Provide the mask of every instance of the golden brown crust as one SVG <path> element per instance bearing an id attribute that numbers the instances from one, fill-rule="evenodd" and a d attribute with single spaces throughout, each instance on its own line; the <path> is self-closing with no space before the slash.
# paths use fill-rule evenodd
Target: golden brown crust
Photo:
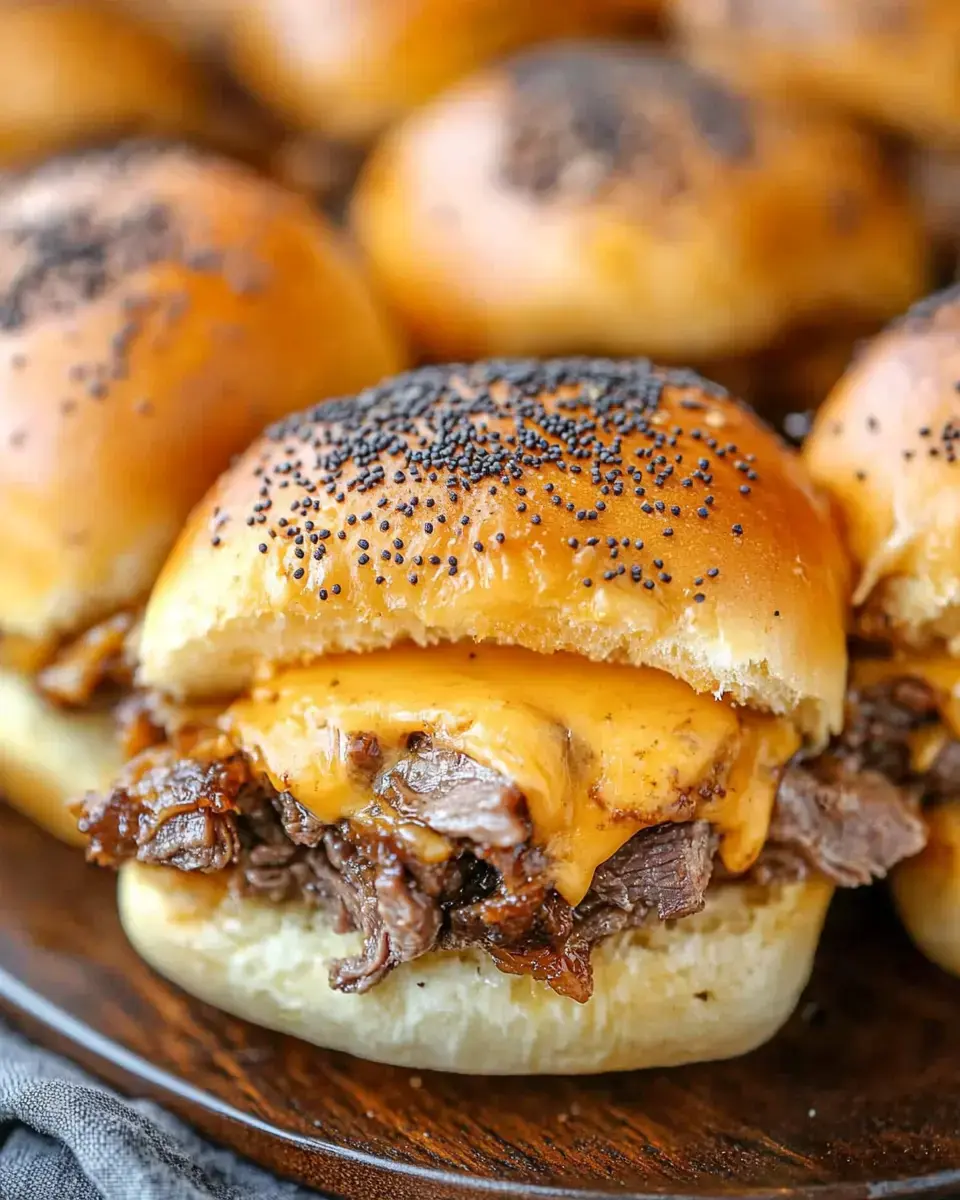
<path id="1" fill-rule="evenodd" d="M 956 65 L 960 51 L 960 7 L 952 0 L 681 0 L 670 0 L 673 23 L 695 58 L 737 83 L 794 100 L 818 100 L 841 105 L 917 135 L 958 145 L 960 138 L 960 89 L 957 85 Z"/>
<path id="2" fill-rule="evenodd" d="M 0 101 L 0 164 L 5 165 L 42 157 L 78 144 L 136 133 L 200 136 L 208 130 L 211 114 L 202 76 L 189 60 L 164 39 L 116 9 L 82 0 L 15 0 L 0 7 L 0 78 L 4 80 Z"/>
<path id="3" fill-rule="evenodd" d="M 659 0 L 552 0 L 547 4 L 518 0 L 336 0 L 319 5 L 312 0 L 251 0 L 238 9 L 231 35 L 233 68 L 245 84 L 292 123 L 348 140 L 364 139 L 475 68 L 521 46 L 551 38 L 632 30 L 638 19 L 649 17 L 659 6 Z"/>
<path id="4" fill-rule="evenodd" d="M 684 363 L 764 349 L 790 329 L 806 323 L 887 319 L 922 292 L 925 248 L 908 196 L 869 135 L 839 120 L 750 101 L 709 76 L 664 56 L 625 46 L 574 44 L 529 54 L 478 75 L 412 115 L 380 144 L 362 175 L 352 208 L 352 223 L 381 286 L 423 350 L 438 360 L 501 354 L 608 353 L 657 355 Z"/>
<path id="5" fill-rule="evenodd" d="M 0 629 L 33 637 L 71 632 L 144 598 L 191 505 L 223 466 L 267 423 L 290 409 L 378 379 L 401 363 L 397 343 L 336 235 L 306 203 L 233 164 L 178 148 L 131 142 L 112 149 L 53 161 L 8 183 L 0 197 L 0 497 L 6 529 L 0 547 Z"/>
<path id="6" fill-rule="evenodd" d="M 815 479 L 834 499 L 842 518 L 849 547 L 860 574 L 855 596 L 871 632 L 922 645 L 943 640 L 956 643 L 960 630 L 960 465 L 957 461 L 957 439 L 960 427 L 960 289 L 953 288 L 922 301 L 865 348 L 823 405 L 805 448 L 806 463 Z"/>
<path id="7" fill-rule="evenodd" d="M 174 692 L 228 694 L 248 683 L 256 664 L 415 641 L 490 640 L 546 652 L 565 649 L 599 660 L 611 659 L 662 667 L 702 691 L 724 690 L 742 701 L 789 714 L 815 738 L 839 721 L 845 672 L 844 625 L 846 565 L 830 521 L 794 455 L 733 398 L 690 372 L 667 372 L 642 361 L 518 360 L 421 369 L 348 401 L 288 419 L 255 444 L 199 505 L 164 570 L 148 609 L 141 652 L 147 682 Z"/>

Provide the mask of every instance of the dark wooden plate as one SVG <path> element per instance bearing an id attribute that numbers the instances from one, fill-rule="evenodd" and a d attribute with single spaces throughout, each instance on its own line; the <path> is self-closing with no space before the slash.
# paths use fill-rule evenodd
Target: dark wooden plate
<path id="1" fill-rule="evenodd" d="M 321 1051 L 226 1016 L 170 986 L 139 961 L 124 940 L 113 906 L 113 880 L 0 806 L 0 1006 L 22 1029 L 128 1091 L 157 1099 L 207 1133 L 277 1172 L 356 1198 L 535 1196 L 575 1200 L 615 1196 L 872 1197 L 960 1195 L 960 983 L 933 969 L 907 943 L 879 891 L 843 896 L 832 912 L 814 978 L 796 1016 L 774 1043 L 738 1061 L 666 1071 L 582 1079 L 502 1080 L 416 1074 Z"/>

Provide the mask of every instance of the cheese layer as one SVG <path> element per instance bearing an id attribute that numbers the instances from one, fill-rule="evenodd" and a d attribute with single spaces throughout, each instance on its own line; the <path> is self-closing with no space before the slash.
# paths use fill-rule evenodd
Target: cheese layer
<path id="1" fill-rule="evenodd" d="M 284 671 L 227 709 L 224 727 L 278 790 L 287 791 L 325 823 L 358 814 L 372 799 L 369 780 L 360 780 L 347 755 L 351 738 L 359 733 L 375 734 L 386 756 L 403 749 L 410 734 L 427 733 L 438 745 L 459 751 L 512 780 L 526 796 L 536 843 L 545 847 L 554 865 L 555 887 L 573 905 L 583 899 L 597 867 L 641 828 L 667 820 L 708 819 L 721 835 L 721 857 L 729 870 L 740 873 L 752 864 L 765 841 L 780 770 L 800 744 L 795 730 L 784 720 L 738 710 L 658 670 L 589 662 L 568 654 L 542 655 L 516 648 L 452 645 L 329 657 L 312 666 Z"/>

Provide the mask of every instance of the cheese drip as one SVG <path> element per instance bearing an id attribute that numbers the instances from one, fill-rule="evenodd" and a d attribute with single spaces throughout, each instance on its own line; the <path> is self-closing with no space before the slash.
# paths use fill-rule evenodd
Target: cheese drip
<path id="1" fill-rule="evenodd" d="M 426 733 L 440 746 L 458 750 L 513 781 L 526 796 L 536 842 L 548 850 L 558 891 L 572 905 L 584 898 L 597 868 L 640 829 L 663 821 L 705 818 L 721 833 L 721 856 L 728 870 L 739 873 L 751 866 L 765 840 L 781 768 L 799 746 L 798 736 L 786 721 L 738 710 L 658 670 L 589 662 L 569 654 L 543 655 L 515 648 L 452 645 L 330 657 L 313 666 L 285 671 L 227 709 L 224 727 L 277 789 L 287 791 L 325 823 L 359 813 L 371 800 L 369 782 L 359 781 L 346 753 L 353 734 L 374 734 L 387 754 L 402 749 L 411 733 Z"/>

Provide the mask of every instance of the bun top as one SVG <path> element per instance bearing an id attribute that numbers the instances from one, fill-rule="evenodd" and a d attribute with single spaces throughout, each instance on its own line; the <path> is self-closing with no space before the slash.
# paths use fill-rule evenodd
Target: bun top
<path id="1" fill-rule="evenodd" d="M 357 236 L 383 289 L 418 341 L 436 359 L 484 357 L 493 354 L 555 354 L 583 348 L 607 353 L 661 355 L 673 361 L 700 361 L 763 349 L 792 329 L 814 322 L 886 320 L 924 292 L 925 246 L 906 189 L 895 177 L 873 137 L 844 120 L 752 99 L 721 80 L 660 52 L 619 43 L 563 43 L 532 51 L 479 73 L 412 114 L 381 141 L 364 169 L 350 210 Z"/>
<path id="2" fill-rule="evenodd" d="M 399 644 L 480 640 L 662 668 L 702 692 L 724 692 L 742 703 L 790 715 L 804 731 L 818 738 L 841 719 L 845 666 L 846 563 L 828 515 L 797 459 L 747 408 L 692 372 L 657 368 L 646 362 L 574 359 L 542 362 L 520 360 L 423 368 L 351 398 L 311 410 L 274 426 L 223 476 L 196 510 L 162 574 L 148 608 L 141 648 L 143 681 L 181 695 L 231 694 L 248 684 L 258 666 L 304 661 L 333 652 L 374 650 Z"/>
<path id="3" fill-rule="evenodd" d="M 0 631 L 40 638 L 69 633 L 145 597 L 190 508 L 220 471 L 269 421 L 297 406 L 377 380 L 402 365 L 396 343 L 334 233 L 308 204 L 236 165 L 181 148 L 131 142 L 114 149 L 59 159 L 7 180 L 0 191 L 0 507 L 5 531 L 0 543 Z"/>
<path id="4" fill-rule="evenodd" d="M 4 80 L 0 101 L 0 163 L 9 164 L 35 160 L 78 144 L 136 133 L 187 137 L 213 133 L 213 111 L 202 74 L 179 49 L 117 7 L 84 0 L 16 0 L 0 5 L 0 77 Z"/>
<path id="5" fill-rule="evenodd" d="M 366 140 L 390 122 L 481 65 L 527 44 L 559 37 L 638 30 L 638 17 L 649 17 L 660 0 L 552 0 L 548 3 L 512 0 L 318 0 L 247 0 L 236 7 L 228 38 L 234 72 L 260 98 L 294 124 L 348 140 Z"/>
<path id="6" fill-rule="evenodd" d="M 960 433 L 960 285 L 926 298 L 872 341 L 854 362 L 821 409 L 805 448 L 806 463 L 815 479 L 831 494 L 843 519 L 848 544 L 859 573 L 854 602 L 863 607 L 864 632 L 918 645 L 945 640 L 960 654 L 960 466 L 956 460 Z"/>
<path id="7" fill-rule="evenodd" d="M 957 86 L 956 63 L 960 48 L 960 7 L 955 0 L 668 0 L 675 30 L 697 59 L 741 85 L 797 100 L 811 99 L 848 108 L 923 138 L 957 144 L 960 131 L 960 90 Z"/>

